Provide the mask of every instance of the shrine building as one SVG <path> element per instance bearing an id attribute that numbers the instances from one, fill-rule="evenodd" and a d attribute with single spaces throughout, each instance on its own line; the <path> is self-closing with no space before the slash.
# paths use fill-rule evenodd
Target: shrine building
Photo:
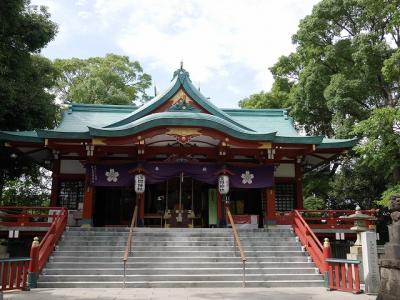
<path id="1" fill-rule="evenodd" d="M 229 177 L 229 192 L 226 197 L 236 222 L 252 224 L 259 227 L 269 224 L 283 224 L 285 212 L 303 208 L 302 175 L 306 171 L 327 165 L 356 144 L 356 139 L 339 140 L 326 138 L 322 136 L 306 136 L 298 133 L 287 109 L 219 109 L 193 85 L 187 71 L 181 68 L 175 72 L 168 88 L 141 107 L 121 105 L 71 104 L 63 114 L 59 127 L 51 130 L 0 132 L 0 140 L 11 157 L 20 156 L 28 158 L 52 172 L 51 206 L 68 207 L 77 225 L 92 226 L 127 226 L 131 220 L 134 206 L 138 204 L 138 224 L 142 226 L 175 227 L 217 227 L 226 225 L 223 201 L 218 188 L 219 176 L 223 174 Z M 145 193 L 135 194 L 135 178 L 136 174 L 142 174 L 142 188 Z"/>

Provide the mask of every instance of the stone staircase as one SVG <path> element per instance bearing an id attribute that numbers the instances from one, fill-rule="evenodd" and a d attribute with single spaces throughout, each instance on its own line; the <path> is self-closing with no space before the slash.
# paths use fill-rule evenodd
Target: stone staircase
<path id="1" fill-rule="evenodd" d="M 139 287 L 240 287 L 242 283 L 242 264 L 238 251 L 236 255 L 231 229 L 220 229 L 136 228 L 134 234 L 133 251 L 128 263 L 126 281 L 126 287 L 134 288 Z M 128 228 L 93 228 L 89 229 L 69 228 L 39 278 L 38 287 L 44 288 L 71 287 L 97 287 L 102 288 L 123 286 L 123 265 L 122 260 L 128 233 Z M 317 273 L 314 264 L 310 262 L 290 229 L 278 228 L 252 230 L 240 230 L 239 234 L 246 254 L 246 287 L 300 287 L 323 286 L 322 276 Z"/>

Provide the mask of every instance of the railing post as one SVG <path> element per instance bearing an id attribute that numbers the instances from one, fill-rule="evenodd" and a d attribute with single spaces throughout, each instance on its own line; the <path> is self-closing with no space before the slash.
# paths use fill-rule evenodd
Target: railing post
<path id="1" fill-rule="evenodd" d="M 38 237 L 34 237 L 31 248 L 30 255 L 31 260 L 29 264 L 28 273 L 28 287 L 31 288 L 37 288 L 37 283 L 39 275 L 39 239 Z"/>
<path id="2" fill-rule="evenodd" d="M 323 273 L 325 284 L 326 287 L 329 288 L 329 272 L 328 274 L 329 268 L 329 263 L 325 260 L 331 258 L 331 252 L 330 243 L 328 238 L 326 238 L 324 239 L 323 248 Z"/>

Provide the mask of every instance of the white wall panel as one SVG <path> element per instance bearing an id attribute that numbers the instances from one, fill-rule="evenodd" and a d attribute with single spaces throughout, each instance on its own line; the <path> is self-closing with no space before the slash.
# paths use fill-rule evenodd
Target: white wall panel
<path id="1" fill-rule="evenodd" d="M 276 168 L 274 175 L 276 177 L 295 177 L 295 168 L 294 163 L 289 164 L 283 163 Z"/>
<path id="2" fill-rule="evenodd" d="M 85 168 L 84 167 L 79 160 L 61 160 L 60 167 L 60 173 L 63 174 L 85 174 L 86 172 Z"/>

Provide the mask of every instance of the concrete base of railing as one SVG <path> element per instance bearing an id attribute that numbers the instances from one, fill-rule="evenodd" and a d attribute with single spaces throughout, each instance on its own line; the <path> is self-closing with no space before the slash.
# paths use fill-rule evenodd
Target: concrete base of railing
<path id="1" fill-rule="evenodd" d="M 37 272 L 29 272 L 28 274 L 27 281 L 27 285 L 29 289 L 32 288 L 37 288 L 37 284 L 39 276 L 39 273 Z"/>
<path id="2" fill-rule="evenodd" d="M 276 220 L 266 220 L 265 223 L 267 226 L 270 225 L 276 225 L 277 224 Z"/>

